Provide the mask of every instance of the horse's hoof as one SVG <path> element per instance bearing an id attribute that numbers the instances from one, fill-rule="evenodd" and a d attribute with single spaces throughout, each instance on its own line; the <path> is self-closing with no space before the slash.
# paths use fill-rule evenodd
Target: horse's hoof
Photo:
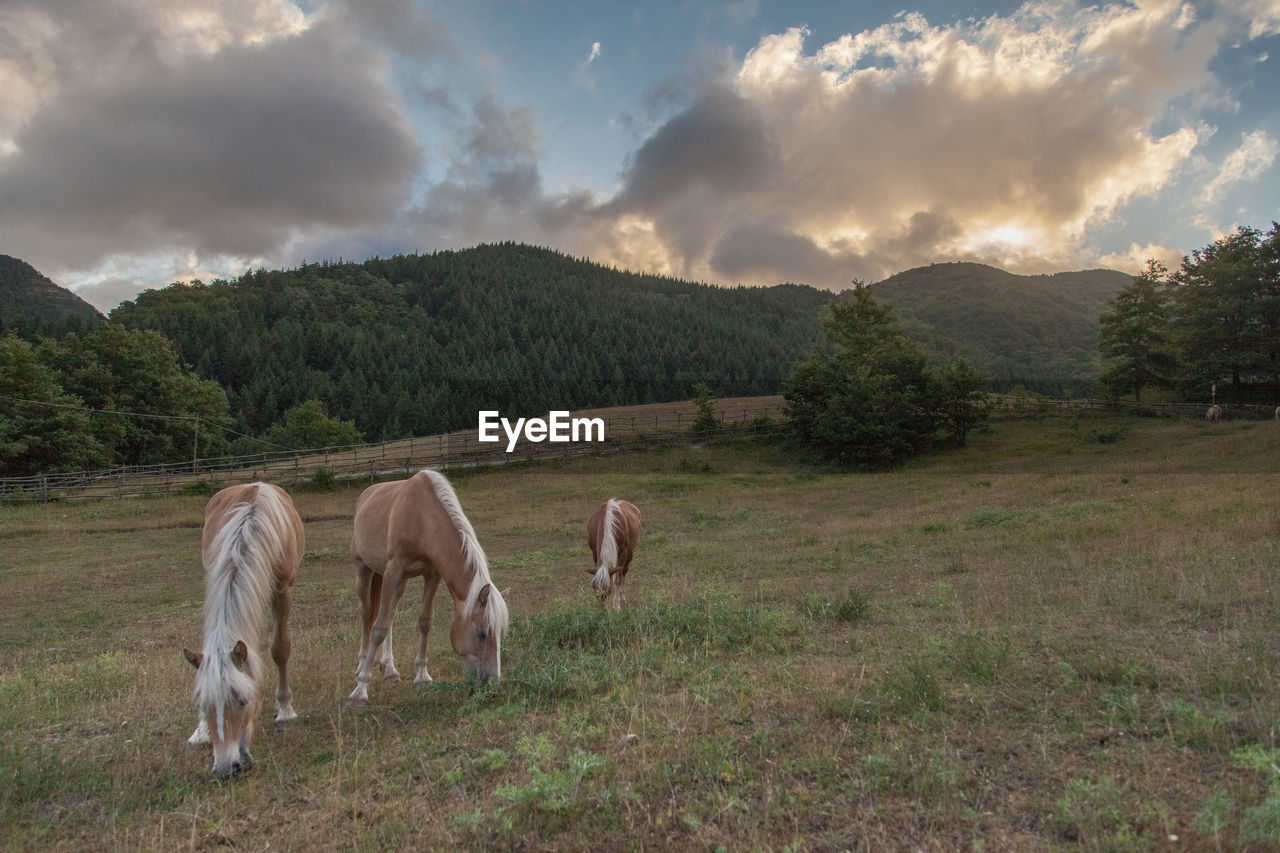
<path id="1" fill-rule="evenodd" d="M 286 718 L 277 718 L 275 721 L 276 729 L 281 730 L 291 728 L 297 719 L 297 715 L 295 713 L 294 715 Z"/>
<path id="2" fill-rule="evenodd" d="M 362 709 L 367 707 L 369 703 L 368 697 L 348 697 L 345 701 L 344 706 L 350 709 Z"/>
<path id="3" fill-rule="evenodd" d="M 383 680 L 384 683 L 395 683 L 401 680 L 400 674 L 398 672 L 384 673 Z"/>

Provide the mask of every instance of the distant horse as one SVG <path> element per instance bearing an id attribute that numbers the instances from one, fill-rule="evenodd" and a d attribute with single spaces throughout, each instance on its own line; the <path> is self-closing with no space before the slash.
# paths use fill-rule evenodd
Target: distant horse
<path id="1" fill-rule="evenodd" d="M 641 532 L 641 514 L 634 504 L 620 499 L 609 499 L 598 508 L 588 522 L 588 543 L 596 568 L 585 570 L 594 575 L 592 585 L 602 601 L 611 600 L 614 609 L 620 609 L 625 599 L 623 584 Z"/>
<path id="2" fill-rule="evenodd" d="M 414 683 L 431 682 L 427 667 L 427 640 L 437 586 L 443 580 L 455 603 L 450 639 L 465 674 L 474 672 L 482 679 L 501 676 L 501 641 L 510 621 L 504 595 L 492 584 L 485 555 L 448 479 L 436 471 L 424 470 L 405 480 L 371 485 L 360 496 L 356 504 L 350 554 L 357 567 L 357 591 L 361 606 L 362 632 L 356 686 L 346 701 L 353 705 L 368 703 L 367 688 L 379 647 L 385 681 L 399 680 L 390 649 L 392 620 L 409 578 L 421 576 L 424 580 L 424 598 L 418 620 L 420 640 Z"/>
<path id="3" fill-rule="evenodd" d="M 261 661 L 258 646 L 268 605 L 275 614 L 275 634 L 270 650 L 278 671 L 276 724 L 283 725 L 295 719 L 287 677 L 287 666 L 291 650 L 288 623 L 294 579 L 305 547 L 303 524 L 287 492 L 268 483 L 252 483 L 225 488 L 212 497 L 205 508 L 202 547 L 206 586 L 203 614 L 203 652 L 182 651 L 196 670 L 194 696 L 199 714 L 198 726 L 187 742 L 194 745 L 213 742 L 213 771 L 220 779 L 249 769 L 253 762 L 249 749 L 261 701 Z"/>
<path id="4" fill-rule="evenodd" d="M 1214 404 L 1210 406 L 1206 413 L 1205 420 L 1212 423 L 1215 423 L 1220 421 L 1223 415 L 1223 409 L 1221 405 Z"/>

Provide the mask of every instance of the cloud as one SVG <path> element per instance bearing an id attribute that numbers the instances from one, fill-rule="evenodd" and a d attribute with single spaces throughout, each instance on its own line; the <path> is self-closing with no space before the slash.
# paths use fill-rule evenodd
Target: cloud
<path id="1" fill-rule="evenodd" d="M 1204 197 L 1206 201 L 1213 201 L 1220 197 L 1225 188 L 1235 182 L 1257 178 L 1270 168 L 1280 150 L 1280 144 L 1264 131 L 1255 131 L 1243 135 L 1241 145 L 1227 156 L 1216 174 L 1204 188 Z"/>
<path id="2" fill-rule="evenodd" d="M 1176 270 L 1186 252 L 1166 246 L 1148 243 L 1143 245 L 1132 243 L 1126 251 L 1106 254 L 1098 258 L 1098 264 L 1104 268 L 1114 269 L 1136 275 L 1144 271 L 1148 260 L 1153 259 L 1161 262 L 1170 270 Z"/>
<path id="3" fill-rule="evenodd" d="M 743 56 L 703 43 L 638 103 L 610 105 L 611 120 L 637 134 L 634 150 L 604 187 L 547 187 L 541 168 L 557 118 L 494 90 L 500 54 L 488 54 L 471 31 L 458 38 L 438 7 L 409 0 L 326 0 L 306 14 L 289 0 L 61 0 L 0 0 L 0 227 L 6 246 L 58 280 L 78 280 L 109 299 L 132 283 L 186 277 L 191 271 L 289 265 L 306 258 L 366 256 L 511 239 L 546 245 L 623 267 L 726 283 L 796 281 L 836 288 L 939 260 L 980 260 L 1027 273 L 1097 265 L 1100 237 L 1140 203 L 1169 206 L 1174 188 L 1200 181 L 1185 197 L 1182 219 L 1272 165 L 1278 145 L 1269 132 L 1245 128 L 1240 147 L 1212 170 L 1200 148 L 1238 104 L 1210 65 L 1226 44 L 1280 31 L 1280 0 L 1247 0 L 1229 10 L 1164 0 L 1081 7 L 1075 0 L 1029 0 L 1011 14 L 936 25 L 916 12 L 818 44 L 803 26 L 765 35 Z M 591 94 L 605 49 L 595 42 L 573 72 Z M 1107 256 L 1117 264 L 1166 250 L 1143 239 Z M 739 23 L 758 16 L 757 0 L 740 0 L 721 10 Z"/>
<path id="4" fill-rule="evenodd" d="M 1254 39 L 1274 35 L 1280 32 L 1280 0 L 1238 0 L 1232 6 L 1233 12 L 1248 21 L 1249 27 L 1249 38 Z"/>
<path id="5" fill-rule="evenodd" d="M 624 188 L 603 211 L 629 218 L 615 240 L 624 256 L 653 254 L 652 265 L 699 278 L 766 281 L 808 275 L 810 282 L 833 288 L 942 258 L 976 258 L 1027 270 L 1070 264 L 1089 230 L 1134 198 L 1155 196 L 1173 180 L 1192 155 L 1203 131 L 1189 124 L 1155 132 L 1166 105 L 1214 83 L 1207 67 L 1217 48 L 1216 34 L 1201 32 L 1182 5 L 1165 3 L 1082 9 L 1057 3 L 1025 5 L 1012 16 L 937 28 L 919 14 L 904 14 L 884 26 L 809 49 L 803 27 L 766 37 L 745 57 L 728 87 L 714 84 L 645 141 L 626 172 Z"/>
<path id="6" fill-rule="evenodd" d="M 406 201 L 406 191 L 423 158 L 388 82 L 385 58 L 327 25 L 308 25 L 293 6 L 268 1 L 220 4 L 216 14 L 206 4 L 170 5 L 130 2 L 62 3 L 60 21 L 20 3 L 19 13 L 42 23 L 43 47 L 55 48 L 49 63 L 29 79 L 39 81 L 40 95 L 10 98 L 4 115 L 22 114 L 10 124 L 10 146 L 0 160 L 0 232 L 27 257 L 63 268 L 89 268 L 113 255 L 192 251 L 201 256 L 258 257 L 270 254 L 304 231 L 390 222 Z"/>

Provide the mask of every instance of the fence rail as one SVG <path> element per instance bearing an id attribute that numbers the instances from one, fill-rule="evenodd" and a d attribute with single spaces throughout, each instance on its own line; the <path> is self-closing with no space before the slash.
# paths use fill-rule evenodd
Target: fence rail
<path id="1" fill-rule="evenodd" d="M 313 481 L 321 468 L 336 479 L 378 478 L 429 468 L 483 467 L 544 459 L 606 454 L 626 449 L 661 446 L 678 442 L 693 425 L 698 413 L 691 402 L 572 412 L 570 418 L 600 418 L 604 423 L 604 441 L 570 443 L 529 442 L 522 435 L 513 451 L 507 452 L 507 438 L 499 427 L 500 441 L 481 444 L 476 428 L 437 435 L 386 442 L 301 451 L 276 451 L 244 456 L 205 458 L 190 462 L 124 467 L 95 471 L 0 478 L 0 500 L 12 502 L 173 494 L 192 488 L 217 487 L 260 479 L 288 486 Z M 734 398 L 717 401 L 717 417 L 726 424 L 782 417 L 781 397 L 759 398 Z"/>
<path id="2" fill-rule="evenodd" d="M 573 412 L 572 418 L 601 418 L 605 425 L 603 441 L 568 443 L 530 442 L 521 438 L 513 452 L 508 453 L 506 436 L 496 443 L 479 443 L 477 429 L 386 442 L 303 451 L 278 451 L 245 456 L 206 458 L 191 462 L 138 466 L 72 473 L 0 478 L 0 501 L 15 502 L 94 498 L 115 498 L 180 493 L 184 490 L 259 480 L 294 486 L 315 480 L 322 469 L 337 479 L 366 478 L 371 481 L 428 467 L 444 469 L 494 466 L 528 461 L 607 454 L 623 450 L 668 446 L 696 438 L 688 433 L 699 413 L 691 402 Z M 1131 401 L 1063 400 L 992 395 L 990 413 L 993 418 L 1140 410 L 1145 413 L 1172 418 L 1203 418 L 1207 407 L 1197 404 L 1164 403 L 1135 406 Z M 735 398 L 717 401 L 717 417 L 726 424 L 782 419 L 784 406 L 781 396 L 757 398 Z M 1227 419 L 1271 419 L 1277 410 L 1266 406 L 1224 406 Z"/>

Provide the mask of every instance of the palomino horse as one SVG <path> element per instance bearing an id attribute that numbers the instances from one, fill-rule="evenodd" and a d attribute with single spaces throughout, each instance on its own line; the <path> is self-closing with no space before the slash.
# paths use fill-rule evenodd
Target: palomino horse
<path id="1" fill-rule="evenodd" d="M 415 684 L 432 681 L 427 668 L 427 639 L 432 620 L 432 609 L 439 582 L 443 580 L 455 603 L 450 638 L 465 673 L 476 672 L 482 680 L 500 676 L 501 641 L 510 619 L 504 596 L 491 582 L 485 555 L 448 479 L 436 471 L 424 470 L 405 480 L 370 485 L 356 502 L 350 554 L 357 567 L 357 591 L 361 605 L 362 635 L 356 686 L 348 698 L 349 705 L 368 702 L 367 688 L 379 647 L 385 680 L 398 680 L 391 649 L 391 625 L 408 578 L 423 576 L 425 589 L 418 622 L 420 642 L 415 664 Z"/>
<path id="2" fill-rule="evenodd" d="M 1223 415 L 1223 409 L 1221 405 L 1214 404 L 1210 406 L 1206 413 L 1205 420 L 1214 423 L 1219 422 Z"/>
<path id="3" fill-rule="evenodd" d="M 288 623 L 294 579 L 306 544 L 302 522 L 288 494 L 267 482 L 230 486 L 214 495 L 206 505 L 202 541 L 206 586 L 203 614 L 203 651 L 199 654 L 184 648 L 184 655 L 196 669 L 194 696 L 199 713 L 198 727 L 188 741 L 192 745 L 213 742 L 213 772 L 222 779 L 250 768 L 253 762 L 249 749 L 261 701 L 261 661 L 258 648 L 267 606 L 274 610 L 275 634 L 270 650 L 278 671 L 276 724 L 283 725 L 295 719 L 287 677 L 287 665 L 291 650 Z"/>
<path id="4" fill-rule="evenodd" d="M 620 609 L 625 599 L 623 584 L 641 532 L 641 516 L 636 506 L 628 501 L 614 498 L 604 501 L 588 522 L 588 543 L 596 568 L 585 570 L 593 575 L 592 586 L 597 592 L 601 600 L 611 600 L 614 609 Z"/>

